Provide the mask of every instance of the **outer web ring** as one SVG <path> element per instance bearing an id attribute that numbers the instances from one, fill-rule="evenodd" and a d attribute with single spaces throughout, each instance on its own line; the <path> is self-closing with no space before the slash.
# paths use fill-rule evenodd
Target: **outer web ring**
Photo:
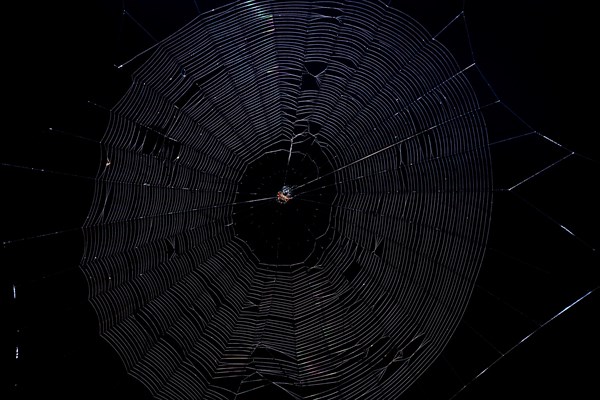
<path id="1" fill-rule="evenodd" d="M 394 398 L 410 386 L 441 352 L 466 307 L 485 250 L 491 206 L 491 174 L 486 129 L 473 88 L 447 49 L 407 15 L 379 3 L 347 1 L 334 7 L 331 3 L 255 1 L 235 3 L 201 16 L 162 42 L 134 75 L 133 85 L 113 109 L 103 144 L 108 160 L 99 173 L 93 205 L 85 228 L 86 248 L 82 268 L 88 279 L 90 300 L 98 314 L 102 336 L 115 348 L 128 370 L 158 398 L 260 398 L 273 393 L 294 398 Z M 265 149 L 285 149 L 305 143 L 317 144 L 332 162 L 336 198 L 331 206 L 330 238 L 320 257 L 304 267 L 287 270 L 261 265 L 233 228 L 232 217 L 238 184 L 246 166 L 263 155 Z M 294 201 L 323 190 L 321 176 L 294 188 Z"/>

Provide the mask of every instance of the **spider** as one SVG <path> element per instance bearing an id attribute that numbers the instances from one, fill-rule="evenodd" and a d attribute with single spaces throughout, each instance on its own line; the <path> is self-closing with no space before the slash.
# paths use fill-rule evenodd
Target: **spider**
<path id="1" fill-rule="evenodd" d="M 292 197 L 291 189 L 287 186 L 283 186 L 282 190 L 278 191 L 277 196 L 276 198 L 278 202 L 282 204 L 286 204 Z"/>

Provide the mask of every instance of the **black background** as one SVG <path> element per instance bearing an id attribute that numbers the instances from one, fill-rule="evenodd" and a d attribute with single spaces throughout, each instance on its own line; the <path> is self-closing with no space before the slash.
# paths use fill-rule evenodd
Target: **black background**
<path id="1" fill-rule="evenodd" d="M 102 135 L 109 109 L 126 90 L 133 68 L 114 68 L 154 42 L 122 10 L 121 1 L 27 3 L 5 12 L 5 19 L 13 24 L 5 35 L 5 102 L 9 103 L 2 135 L 2 163 L 67 173 L 63 175 L 4 166 L 0 169 L 3 189 L 3 241 L 61 231 L 65 233 L 10 244 L 2 249 L 2 331 L 6 330 L 2 358 L 10 368 L 3 375 L 2 391 L 24 398 L 149 398 L 143 386 L 126 374 L 115 352 L 97 336 L 96 316 L 86 301 L 86 284 L 78 269 L 83 243 L 80 229 L 90 206 L 93 190 L 93 175 L 102 155 L 96 142 Z M 490 245 L 479 281 L 481 288 L 500 294 L 501 301 L 493 301 L 477 288 L 463 322 L 441 357 L 406 394 L 407 399 L 447 399 L 499 356 L 475 332 L 504 352 L 550 318 L 581 295 L 598 286 L 598 255 L 557 227 L 557 222 L 568 226 L 590 245 L 598 247 L 598 199 L 592 190 L 598 181 L 598 165 L 575 156 L 539 177 L 534 185 L 525 185 L 519 193 L 538 208 L 531 207 L 511 194 L 496 193 Z M 582 60 L 570 48 L 584 36 L 567 25 L 574 22 L 569 12 L 557 1 L 491 1 L 466 3 L 466 11 L 477 62 L 501 99 L 533 128 L 581 154 L 599 160 L 594 131 L 583 123 L 583 101 L 570 90 L 582 84 L 577 78 Z M 577 399 L 599 392 L 592 379 L 598 375 L 598 292 L 593 294 L 539 330 L 461 392 L 455 399 L 541 398 L 562 393 Z M 159 40 L 215 2 L 179 1 L 175 7 L 167 1 L 125 1 L 129 14 Z M 460 1 L 393 1 L 393 5 L 419 19 L 432 32 L 441 29 L 460 9 Z M 493 156 L 517 179 L 520 153 L 525 149 L 528 160 L 545 159 L 534 144 L 511 143 Z M 499 305 L 504 300 L 523 313 L 518 316 Z M 12 301 L 12 284 L 17 286 L 17 301 Z M 574 104 L 580 114 L 565 111 Z M 14 358 L 15 345 L 19 345 L 19 360 Z M 71 135 L 51 133 L 50 127 Z"/>

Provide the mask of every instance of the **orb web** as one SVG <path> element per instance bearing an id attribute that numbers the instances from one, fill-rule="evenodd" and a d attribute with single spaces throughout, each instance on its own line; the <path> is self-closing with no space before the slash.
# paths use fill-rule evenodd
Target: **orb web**
<path id="1" fill-rule="evenodd" d="M 272 5 L 260 2 L 260 19 L 269 21 L 274 10 L 276 23 L 257 34 L 250 16 L 236 12 L 253 4 L 234 4 L 203 15 L 204 51 L 191 50 L 199 59 L 185 65 L 177 60 L 176 44 L 165 49 L 163 38 L 215 3 L 190 1 L 149 8 L 135 1 L 88 3 L 75 14 L 60 5 L 27 7 L 28 20 L 44 35 L 30 35 L 16 45 L 25 50 L 14 76 L 26 77 L 14 82 L 17 110 L 9 115 L 20 129 L 3 137 L 2 171 L 7 191 L 2 246 L 9 336 L 15 355 L 6 380 L 14 397 L 131 398 L 257 398 L 344 398 L 348 393 L 366 398 L 434 399 L 509 397 L 514 394 L 553 397 L 562 388 L 585 397 L 595 390 L 586 365 L 597 349 L 594 301 L 599 294 L 596 194 L 590 188 L 600 174 L 587 130 L 561 129 L 556 81 L 572 75 L 554 69 L 557 46 L 566 32 L 555 28 L 548 38 L 544 23 L 559 27 L 562 15 L 553 3 L 540 8 L 535 2 L 391 2 L 438 34 L 422 40 L 443 42 L 458 64 L 456 79 L 466 79 L 478 96 L 474 113 L 485 118 L 493 169 L 494 208 L 484 259 L 467 307 L 454 333 L 438 357 L 426 328 L 414 335 L 389 330 L 413 293 L 426 290 L 429 301 L 438 304 L 435 269 L 422 268 L 416 251 L 427 238 L 422 230 L 391 243 L 389 232 L 401 232 L 404 223 L 426 228 L 415 216 L 427 215 L 419 204 L 407 199 L 404 213 L 375 233 L 362 228 L 377 215 L 385 219 L 394 203 L 370 189 L 386 188 L 384 163 L 379 184 L 357 185 L 378 175 L 356 173 L 396 153 L 404 159 L 423 145 L 427 131 L 368 152 L 363 142 L 343 142 L 346 123 L 338 106 L 357 100 L 348 121 L 361 112 L 378 112 L 374 125 L 383 125 L 385 107 L 367 105 L 382 91 L 348 92 L 357 77 L 383 76 L 381 65 L 367 69 L 383 31 L 348 17 L 353 2 L 301 2 Z M 255 137 L 244 138 L 245 144 L 215 157 L 215 138 L 239 145 L 236 117 L 246 120 L 246 114 L 226 111 L 243 103 L 245 113 L 267 105 L 263 92 L 280 98 L 287 145 L 269 142 L 243 162 L 233 165 Z M 154 62 L 172 66 L 174 87 L 149 63 L 141 67 L 159 73 L 153 87 L 140 68 L 133 89 L 141 92 L 110 110 L 129 85 L 132 70 L 154 56 Z M 235 83 L 235 91 L 218 91 L 217 85 L 196 98 L 184 80 L 193 63 L 217 66 L 213 75 L 189 76 L 204 89 L 216 78 Z M 328 115 L 341 130 L 327 139 L 312 114 L 320 115 L 325 99 L 332 99 Z M 390 246 L 400 255 L 415 254 L 392 274 L 364 257 L 391 262 Z M 220 13 L 240 24 L 235 44 L 225 39 L 230 29 L 217 26 Z M 343 164 L 335 147 L 354 146 L 363 156 Z M 247 172 L 272 156 L 287 160 L 248 178 Z M 361 230 L 363 240 L 340 242 L 338 228 Z M 429 202 L 431 188 L 413 191 L 406 184 L 397 195 L 422 195 L 421 203 Z M 118 30 L 120 57 L 104 46 Z M 412 167 L 399 163 L 402 177 L 430 162 L 426 157 Z M 400 316 L 424 326 L 426 318 L 415 311 Z M 263 70 L 260 63 L 275 54 L 277 69 Z M 542 43 L 552 44 L 544 63 L 537 59 Z M 94 213 L 83 223 L 95 184 Z M 328 60 L 336 60 L 350 69 L 339 75 Z M 112 117 L 110 136 L 100 141 L 108 117 Z M 351 252 L 351 261 L 331 264 L 335 257 Z M 114 352 L 98 336 L 98 320 L 103 337 L 121 350 Z M 201 110 L 189 106 L 200 99 L 213 102 Z M 340 209 L 357 214 L 340 224 Z M 228 134 L 213 118 L 228 118 Z M 378 17 L 388 22 L 395 10 L 381 11 Z M 362 42 L 347 41 L 350 26 Z M 86 256 L 81 260 L 81 236 L 86 235 Z M 365 142 L 376 127 L 363 125 Z M 252 73 L 242 79 L 232 64 Z M 310 156 L 302 167 L 290 158 Z M 369 345 L 372 332 L 383 332 L 379 340 Z M 334 372 L 327 380 L 322 371 L 334 364 Z M 280 22 L 285 15 L 295 21 L 284 28 Z M 296 117 L 295 110 L 308 110 L 308 118 Z M 183 116 L 181 109 L 196 112 L 192 119 Z M 349 205 L 351 193 L 364 196 Z M 292 198 L 284 194 L 283 186 L 292 188 Z M 206 134 L 204 145 L 190 148 Z M 300 214 L 271 214 L 297 209 Z M 279 226 L 257 229 L 268 221 Z M 420 358 L 419 371 L 409 365 Z M 228 50 L 235 45 L 237 59 Z M 189 99 L 178 92 L 184 86 Z M 357 55 L 344 60 L 344 52 Z"/>
<path id="2" fill-rule="evenodd" d="M 92 208 L 84 228 L 86 244 L 82 268 L 88 280 L 91 301 L 99 317 L 101 334 L 116 350 L 128 370 L 157 398 L 260 398 L 272 393 L 284 398 L 387 398 L 404 392 L 437 357 L 457 325 L 469 299 L 485 250 L 491 207 L 491 171 L 487 135 L 480 104 L 467 75 L 472 65 L 460 66 L 449 50 L 412 18 L 379 2 L 239 1 L 202 15 L 160 43 L 133 75 L 132 86 L 110 112 L 110 120 L 102 143 L 106 158 L 98 174 Z"/>

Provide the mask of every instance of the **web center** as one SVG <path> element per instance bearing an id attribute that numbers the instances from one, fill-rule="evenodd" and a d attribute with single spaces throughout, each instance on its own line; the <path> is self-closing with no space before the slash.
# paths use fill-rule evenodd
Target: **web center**
<path id="1" fill-rule="evenodd" d="M 334 175 L 330 173 L 333 168 L 318 146 L 303 142 L 295 144 L 295 150 L 290 154 L 287 149 L 278 149 L 270 151 L 248 164 L 239 184 L 233 212 L 233 226 L 237 237 L 245 242 L 252 253 L 262 264 L 275 266 L 314 265 L 332 239 L 334 230 L 330 229 L 332 206 L 336 194 Z M 317 189 L 309 183 L 317 180 L 320 185 Z"/>

